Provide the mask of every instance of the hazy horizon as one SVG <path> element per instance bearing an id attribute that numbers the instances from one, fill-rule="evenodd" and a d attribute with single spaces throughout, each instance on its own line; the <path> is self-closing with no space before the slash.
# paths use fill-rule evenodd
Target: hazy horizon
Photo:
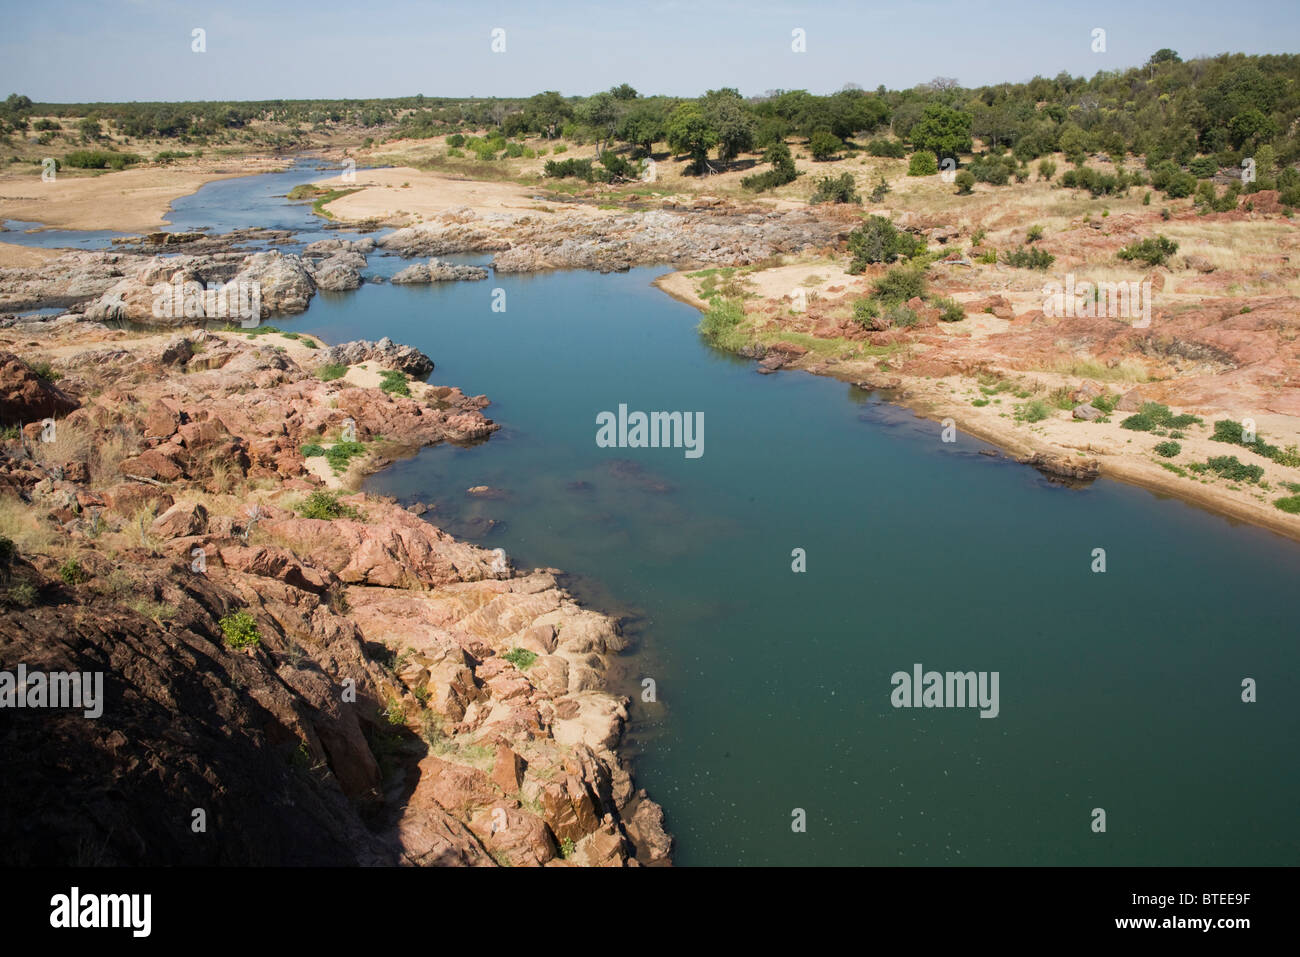
<path id="1" fill-rule="evenodd" d="M 1084 76 L 1141 65 L 1157 48 L 1172 47 L 1185 59 L 1229 53 L 1286 54 L 1300 37 L 1300 6 L 1278 2 L 1253 3 L 1251 18 L 1222 18 L 1219 5 L 1199 0 L 1168 10 L 1103 0 L 1083 10 L 1051 9 L 1025 2 L 929 0 L 900 4 L 830 2 L 805 8 L 782 2 L 683 3 L 679 0 L 655 0 L 643 6 L 614 8 L 561 0 L 544 8 L 506 1 L 463 12 L 402 0 L 376 8 L 291 0 L 271 10 L 247 0 L 218 4 L 156 0 L 115 0 L 103 3 L 54 0 L 43 7 L 9 11 L 0 50 L 0 97 L 13 91 L 43 103 L 90 102 L 386 98 L 422 94 L 433 97 L 525 97 L 549 88 L 580 97 L 626 81 L 644 95 L 697 96 L 708 89 L 729 86 L 750 97 L 777 88 L 829 93 L 851 82 L 865 88 L 907 89 L 941 75 L 971 87 L 1067 73 Z M 206 53 L 192 51 L 194 29 L 205 30 Z M 1106 51 L 1093 52 L 1095 28 L 1105 29 Z M 505 52 L 491 50 L 495 29 L 504 30 Z M 804 30 L 806 52 L 792 50 L 795 30 Z M 1216 48 L 1204 48 L 1209 25 Z"/>

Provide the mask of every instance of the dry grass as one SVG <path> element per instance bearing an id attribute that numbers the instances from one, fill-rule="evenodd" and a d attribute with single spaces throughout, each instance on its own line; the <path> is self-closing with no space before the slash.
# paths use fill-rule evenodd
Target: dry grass
<path id="1" fill-rule="evenodd" d="M 1131 383 L 1135 384 L 1149 381 L 1149 373 L 1141 363 L 1133 360 L 1122 360 L 1112 365 L 1090 356 L 1077 356 L 1056 361 L 1048 371 L 1067 376 L 1113 383 Z"/>
<path id="2" fill-rule="evenodd" d="M 0 495 L 0 535 L 13 541 L 22 553 L 49 555 L 57 553 L 60 536 L 38 513 L 34 507 L 13 496 Z"/>

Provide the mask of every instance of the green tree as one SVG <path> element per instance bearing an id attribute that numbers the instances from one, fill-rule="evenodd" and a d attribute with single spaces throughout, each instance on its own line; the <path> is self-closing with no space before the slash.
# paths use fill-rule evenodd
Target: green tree
<path id="1" fill-rule="evenodd" d="M 736 90 L 725 88 L 706 92 L 704 99 L 704 114 L 709 126 L 716 132 L 719 160 L 726 164 L 732 162 L 739 154 L 753 149 L 756 124 L 753 116 Z"/>
<path id="2" fill-rule="evenodd" d="M 958 195 L 966 195 L 971 194 L 976 181 L 974 176 L 969 170 L 963 169 L 957 173 L 955 180 Z"/>
<path id="3" fill-rule="evenodd" d="M 833 159 L 845 145 L 838 137 L 828 130 L 819 130 L 812 134 L 809 144 L 810 153 L 815 161 L 827 161 Z"/>
<path id="4" fill-rule="evenodd" d="M 691 172 L 697 174 L 704 172 L 707 165 L 708 152 L 718 141 L 718 133 L 708 122 L 699 105 L 693 102 L 683 102 L 676 107 L 668 119 L 666 133 L 669 147 L 676 152 L 688 154 L 692 157 Z"/>
<path id="5" fill-rule="evenodd" d="M 972 147 L 971 134 L 971 114 L 936 103 L 931 103 L 924 108 L 920 119 L 910 132 L 910 138 L 916 150 L 932 152 L 941 158 L 948 157 L 956 159 L 960 153 L 969 153 Z"/>

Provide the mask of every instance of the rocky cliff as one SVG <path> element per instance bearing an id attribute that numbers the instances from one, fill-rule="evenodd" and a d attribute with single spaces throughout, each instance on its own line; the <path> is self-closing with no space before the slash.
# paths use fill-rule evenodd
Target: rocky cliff
<path id="1" fill-rule="evenodd" d="M 613 865 L 666 862 L 670 845 L 658 806 L 635 788 L 617 750 L 628 702 L 605 689 L 608 661 L 624 644 L 617 621 L 578 606 L 550 570 L 513 570 L 506 555 L 459 542 L 392 501 L 346 491 L 362 473 L 423 444 L 482 440 L 497 427 L 481 411 L 487 400 L 413 380 L 410 398 L 315 374 L 325 353 L 311 337 L 204 333 L 142 337 L 85 323 L 49 323 L 39 350 L 23 334 L 0 333 L 0 368 L 0 404 L 7 427 L 0 464 L 0 667 L 104 673 L 103 716 L 53 709 L 0 710 L 0 831 L 10 863 L 135 864 Z M 433 363 L 389 343 L 361 344 L 329 354 L 424 369 Z M 38 421 L 54 413 L 53 435 Z"/>

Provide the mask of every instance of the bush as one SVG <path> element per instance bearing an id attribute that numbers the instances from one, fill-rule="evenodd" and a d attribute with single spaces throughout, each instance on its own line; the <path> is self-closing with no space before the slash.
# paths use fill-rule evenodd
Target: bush
<path id="1" fill-rule="evenodd" d="M 924 298 L 926 286 L 924 269 L 912 266 L 899 266 L 891 269 L 877 281 L 873 289 L 873 297 L 885 303 L 900 303 L 915 298 Z"/>
<path id="2" fill-rule="evenodd" d="M 1117 254 L 1118 258 L 1128 261 L 1139 260 L 1150 266 L 1163 265 L 1178 249 L 1178 243 L 1162 235 L 1137 241 L 1120 249 Z"/>
<path id="3" fill-rule="evenodd" d="M 762 191 L 778 187 L 793 181 L 798 175 L 788 146 L 783 142 L 778 142 L 769 147 L 765 154 L 764 160 L 771 164 L 772 168 L 765 172 L 741 178 L 742 188 L 758 191 Z"/>
<path id="4" fill-rule="evenodd" d="M 382 370 L 380 374 L 380 389 L 386 393 L 407 397 L 411 395 L 406 374 L 398 370 Z"/>
<path id="5" fill-rule="evenodd" d="M 867 264 L 892 262 L 897 259 L 908 259 L 925 249 L 925 244 L 908 233 L 897 229 L 886 217 L 870 216 L 864 224 L 854 229 L 848 236 L 848 249 L 852 257 L 848 270 L 850 274 L 860 274 Z"/>
<path id="6" fill-rule="evenodd" d="M 73 586 L 86 582 L 89 577 L 76 558 L 70 557 L 61 564 L 58 571 L 61 578 L 67 585 Z"/>
<path id="7" fill-rule="evenodd" d="M 325 450 L 321 445 L 313 443 L 308 443 L 300 446 L 300 453 L 305 458 L 320 456 L 325 455 Z"/>
<path id="8" fill-rule="evenodd" d="M 1253 441 L 1246 441 L 1243 425 L 1233 420 L 1216 420 L 1213 429 L 1212 440 L 1241 446 L 1288 467 L 1300 467 L 1300 453 L 1293 446 L 1285 450 L 1264 441 L 1262 436 L 1256 434 Z"/>
<path id="9" fill-rule="evenodd" d="M 700 320 L 699 329 L 702 335 L 709 341 L 719 345 L 725 345 L 744 318 L 743 306 L 739 301 L 716 298 L 711 303 L 709 308 Z"/>
<path id="10" fill-rule="evenodd" d="M 955 180 L 958 195 L 968 195 L 972 193 L 976 180 L 973 174 L 968 170 L 962 170 L 957 173 Z"/>
<path id="11" fill-rule="evenodd" d="M 966 316 L 964 309 L 956 300 L 946 297 L 938 297 L 931 300 L 929 304 L 941 310 L 940 321 L 947 322 L 956 322 L 964 320 Z"/>
<path id="12" fill-rule="evenodd" d="M 1180 454 L 1182 450 L 1180 443 L 1173 441 L 1164 441 L 1154 446 L 1154 451 L 1159 455 L 1166 458 L 1172 458 Z"/>
<path id="13" fill-rule="evenodd" d="M 1256 483 L 1264 476 L 1263 467 L 1254 465 L 1248 465 L 1239 461 L 1236 456 L 1221 456 L 1209 458 L 1205 463 L 1195 463 L 1188 466 L 1192 471 L 1199 473 L 1210 471 L 1230 481 L 1241 481 Z"/>
<path id="14" fill-rule="evenodd" d="M 1025 241 L 1027 244 L 1036 242 L 1042 238 L 1044 234 L 1044 228 L 1040 225 L 1036 224 L 1030 226 L 1027 231 Z"/>
<path id="15" fill-rule="evenodd" d="M 907 156 L 906 146 L 902 141 L 881 139 L 873 139 L 867 143 L 867 151 L 871 156 L 901 159 Z"/>
<path id="16" fill-rule="evenodd" d="M 1019 248 L 1003 254 L 1002 261 L 1013 267 L 1045 270 L 1049 268 L 1056 258 L 1041 248 L 1021 246 Z"/>
<path id="17" fill-rule="evenodd" d="M 936 155 L 930 152 L 921 151 L 913 153 L 909 161 L 908 176 L 921 176 L 934 175 L 938 173 L 938 163 Z"/>
<path id="18" fill-rule="evenodd" d="M 857 194 L 855 182 L 852 174 L 846 172 L 837 177 L 824 177 L 820 179 L 816 190 L 811 199 L 812 204 L 828 203 L 850 203 L 861 204 L 861 197 Z"/>
<path id="19" fill-rule="evenodd" d="M 879 181 L 873 189 L 870 196 L 872 203 L 880 203 L 891 190 L 891 189 L 882 174 Z"/>
<path id="20" fill-rule="evenodd" d="M 518 647 L 514 647 L 502 655 L 503 659 L 509 662 L 521 671 L 526 669 L 532 665 L 537 659 L 538 655 L 530 650 Z"/>
<path id="21" fill-rule="evenodd" d="M 973 161 L 968 168 L 975 180 L 997 186 L 1006 185 L 1015 166 L 1014 161 L 1009 157 L 1005 159 L 999 157 L 985 156 Z"/>
<path id="22" fill-rule="evenodd" d="M 1203 421 L 1198 417 L 1188 414 L 1174 415 L 1168 407 L 1156 402 L 1146 402 L 1140 408 L 1138 412 L 1124 419 L 1120 424 L 1123 429 L 1148 432 L 1169 428 L 1180 429 Z"/>
<path id="23" fill-rule="evenodd" d="M 809 141 L 809 149 L 814 161 L 827 161 L 832 159 L 844 148 L 844 144 L 838 137 L 826 130 L 820 130 L 813 133 Z"/>
<path id="24" fill-rule="evenodd" d="M 93 169 L 109 169 L 120 170 L 126 166 L 141 162 L 143 158 L 136 154 L 99 150 L 80 150 L 69 152 L 62 160 L 63 165 L 74 168 Z"/>
<path id="25" fill-rule="evenodd" d="M 1041 179 L 1050 181 L 1054 176 L 1057 170 L 1057 165 L 1051 160 L 1043 159 L 1038 165 L 1038 172 Z"/>
<path id="26" fill-rule="evenodd" d="M 1014 416 L 1016 421 L 1034 423 L 1048 418 L 1051 414 L 1051 408 L 1042 399 L 1016 405 Z"/>
<path id="27" fill-rule="evenodd" d="M 38 598 L 37 588 L 29 582 L 24 581 L 16 583 L 7 590 L 6 598 L 11 604 L 24 608 L 32 606 Z"/>
<path id="28" fill-rule="evenodd" d="M 1290 514 L 1300 514 L 1300 495 L 1294 495 L 1275 500 L 1274 505 L 1279 509 Z"/>
<path id="29" fill-rule="evenodd" d="M 889 326 L 907 328 L 916 325 L 920 320 L 919 316 L 907 306 L 901 302 L 890 306 L 885 312 L 884 317 Z"/>
<path id="30" fill-rule="evenodd" d="M 297 508 L 297 512 L 301 517 L 313 519 L 332 520 L 340 518 L 359 519 L 361 514 L 352 506 L 338 500 L 339 495 L 338 491 L 318 490 L 311 493 Z"/>
<path id="31" fill-rule="evenodd" d="M 350 441 L 340 441 L 324 452 L 325 457 L 332 470 L 336 473 L 345 471 L 351 459 L 365 453 L 365 446 L 362 442 Z"/>
<path id="32" fill-rule="evenodd" d="M 334 381 L 342 378 L 346 375 L 348 366 L 336 363 L 327 363 L 322 365 L 317 369 L 316 376 L 320 381 L 325 382 Z"/>
<path id="33" fill-rule="evenodd" d="M 11 565 L 14 558 L 17 553 L 16 547 L 13 541 L 7 537 L 0 536 L 0 568 L 7 568 Z"/>
<path id="34" fill-rule="evenodd" d="M 1172 176 L 1163 190 L 1168 198 L 1184 198 L 1191 195 L 1195 189 L 1197 184 L 1196 178 L 1188 172 L 1180 171 Z"/>
<path id="35" fill-rule="evenodd" d="M 866 328 L 871 328 L 880 314 L 879 304 L 873 299 L 868 297 L 855 300 L 853 307 L 853 317 L 855 322 Z"/>
<path id="36" fill-rule="evenodd" d="M 459 133 L 455 133 L 447 137 L 446 143 L 449 147 L 458 148 L 465 146 L 466 139 L 464 135 Z"/>
<path id="37" fill-rule="evenodd" d="M 246 611 L 240 611 L 222 618 L 218 623 L 223 633 L 225 646 L 232 650 L 239 650 L 250 647 L 255 647 L 260 644 L 261 638 L 256 622 L 252 615 Z"/>
<path id="38" fill-rule="evenodd" d="M 1214 176 L 1218 171 L 1218 165 L 1213 156 L 1201 156 L 1193 159 L 1188 165 L 1189 172 L 1193 175 L 1201 179 L 1205 179 Z"/>

